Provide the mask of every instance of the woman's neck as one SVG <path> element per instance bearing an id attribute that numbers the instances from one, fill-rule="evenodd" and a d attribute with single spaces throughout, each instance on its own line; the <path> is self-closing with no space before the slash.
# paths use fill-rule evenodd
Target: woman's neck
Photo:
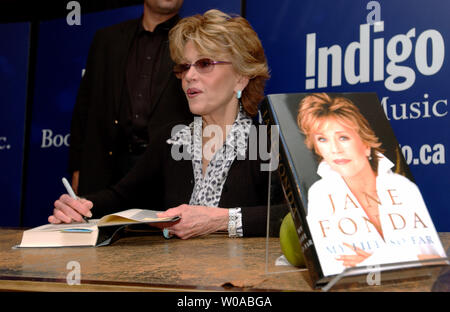
<path id="1" fill-rule="evenodd" d="M 238 114 L 239 110 L 239 106 L 231 109 L 226 110 L 220 114 L 216 114 L 212 115 L 202 116 L 203 123 L 202 124 L 202 157 L 203 155 L 202 162 L 203 166 L 202 167 L 203 175 L 205 175 L 207 167 L 212 158 L 217 151 L 222 147 L 231 128 Z M 205 129 L 209 126 L 212 126 L 212 128 Z"/>
<path id="2" fill-rule="evenodd" d="M 203 130 L 209 126 L 217 126 L 221 128 L 223 142 L 224 142 L 228 133 L 236 119 L 238 115 L 239 111 L 239 106 L 231 107 L 222 112 L 215 114 L 213 114 L 202 116 L 202 122 L 203 120 L 202 126 Z"/>

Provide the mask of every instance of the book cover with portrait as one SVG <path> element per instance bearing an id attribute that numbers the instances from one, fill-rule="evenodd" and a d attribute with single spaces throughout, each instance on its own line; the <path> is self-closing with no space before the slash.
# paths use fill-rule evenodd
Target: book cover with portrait
<path id="1" fill-rule="evenodd" d="M 406 163 L 389 122 L 375 93 L 292 93 L 268 95 L 262 103 L 261 114 L 264 121 L 268 124 L 278 125 L 280 134 L 279 172 L 284 192 L 292 213 L 308 268 L 315 287 L 350 268 L 382 266 L 390 263 L 390 268 L 423 267 L 428 259 L 445 259 L 446 255 L 423 198 Z"/>

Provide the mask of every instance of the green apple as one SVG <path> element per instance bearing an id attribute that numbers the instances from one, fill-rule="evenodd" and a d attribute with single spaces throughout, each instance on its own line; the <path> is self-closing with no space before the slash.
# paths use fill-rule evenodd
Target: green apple
<path id="1" fill-rule="evenodd" d="M 305 265 L 304 257 L 296 230 L 291 213 L 288 213 L 284 218 L 281 225 L 280 230 L 280 241 L 281 249 L 284 255 L 289 262 L 291 264 L 295 266 L 304 267 Z"/>

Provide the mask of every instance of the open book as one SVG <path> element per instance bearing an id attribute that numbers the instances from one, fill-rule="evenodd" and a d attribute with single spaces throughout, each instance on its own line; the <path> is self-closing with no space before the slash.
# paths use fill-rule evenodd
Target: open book
<path id="1" fill-rule="evenodd" d="M 92 219 L 87 223 L 55 224 L 47 224 L 24 231 L 21 243 L 18 247 L 58 247 L 81 246 L 104 246 L 110 244 L 119 238 L 127 226 L 138 224 L 146 224 L 150 225 L 158 223 L 172 223 L 178 221 L 180 217 L 166 218 L 158 218 L 156 214 L 160 211 L 137 209 L 131 209 L 104 216 L 100 219 Z"/>

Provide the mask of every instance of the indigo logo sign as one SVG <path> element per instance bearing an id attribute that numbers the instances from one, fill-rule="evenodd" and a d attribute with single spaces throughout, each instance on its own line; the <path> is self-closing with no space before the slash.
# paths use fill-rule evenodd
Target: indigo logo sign
<path id="1" fill-rule="evenodd" d="M 373 27 L 369 24 L 360 25 L 359 34 L 359 41 L 350 42 L 345 48 L 337 44 L 328 47 L 315 48 L 318 36 L 315 32 L 306 35 L 306 81 L 305 86 L 307 90 L 317 88 L 323 88 L 328 87 L 328 68 L 331 67 L 331 87 L 342 86 L 342 75 L 348 84 L 352 85 L 374 81 L 384 81 L 385 88 L 391 91 L 403 91 L 409 89 L 414 83 L 418 73 L 427 76 L 435 75 L 443 66 L 445 55 L 445 46 L 443 37 L 440 32 L 434 29 L 429 29 L 419 33 L 416 28 L 412 28 L 404 34 L 394 35 L 385 45 L 385 39 L 381 37 L 371 39 L 376 34 L 381 34 L 384 30 L 384 21 L 374 22 Z M 415 68 L 404 65 L 401 65 L 410 58 L 414 58 Z M 389 61 L 384 69 L 385 56 Z M 316 74 L 316 56 L 317 58 L 317 77 Z M 359 69 L 355 67 L 359 62 Z M 374 57 L 370 59 L 371 52 Z M 356 57 L 360 58 L 357 63 Z"/>

